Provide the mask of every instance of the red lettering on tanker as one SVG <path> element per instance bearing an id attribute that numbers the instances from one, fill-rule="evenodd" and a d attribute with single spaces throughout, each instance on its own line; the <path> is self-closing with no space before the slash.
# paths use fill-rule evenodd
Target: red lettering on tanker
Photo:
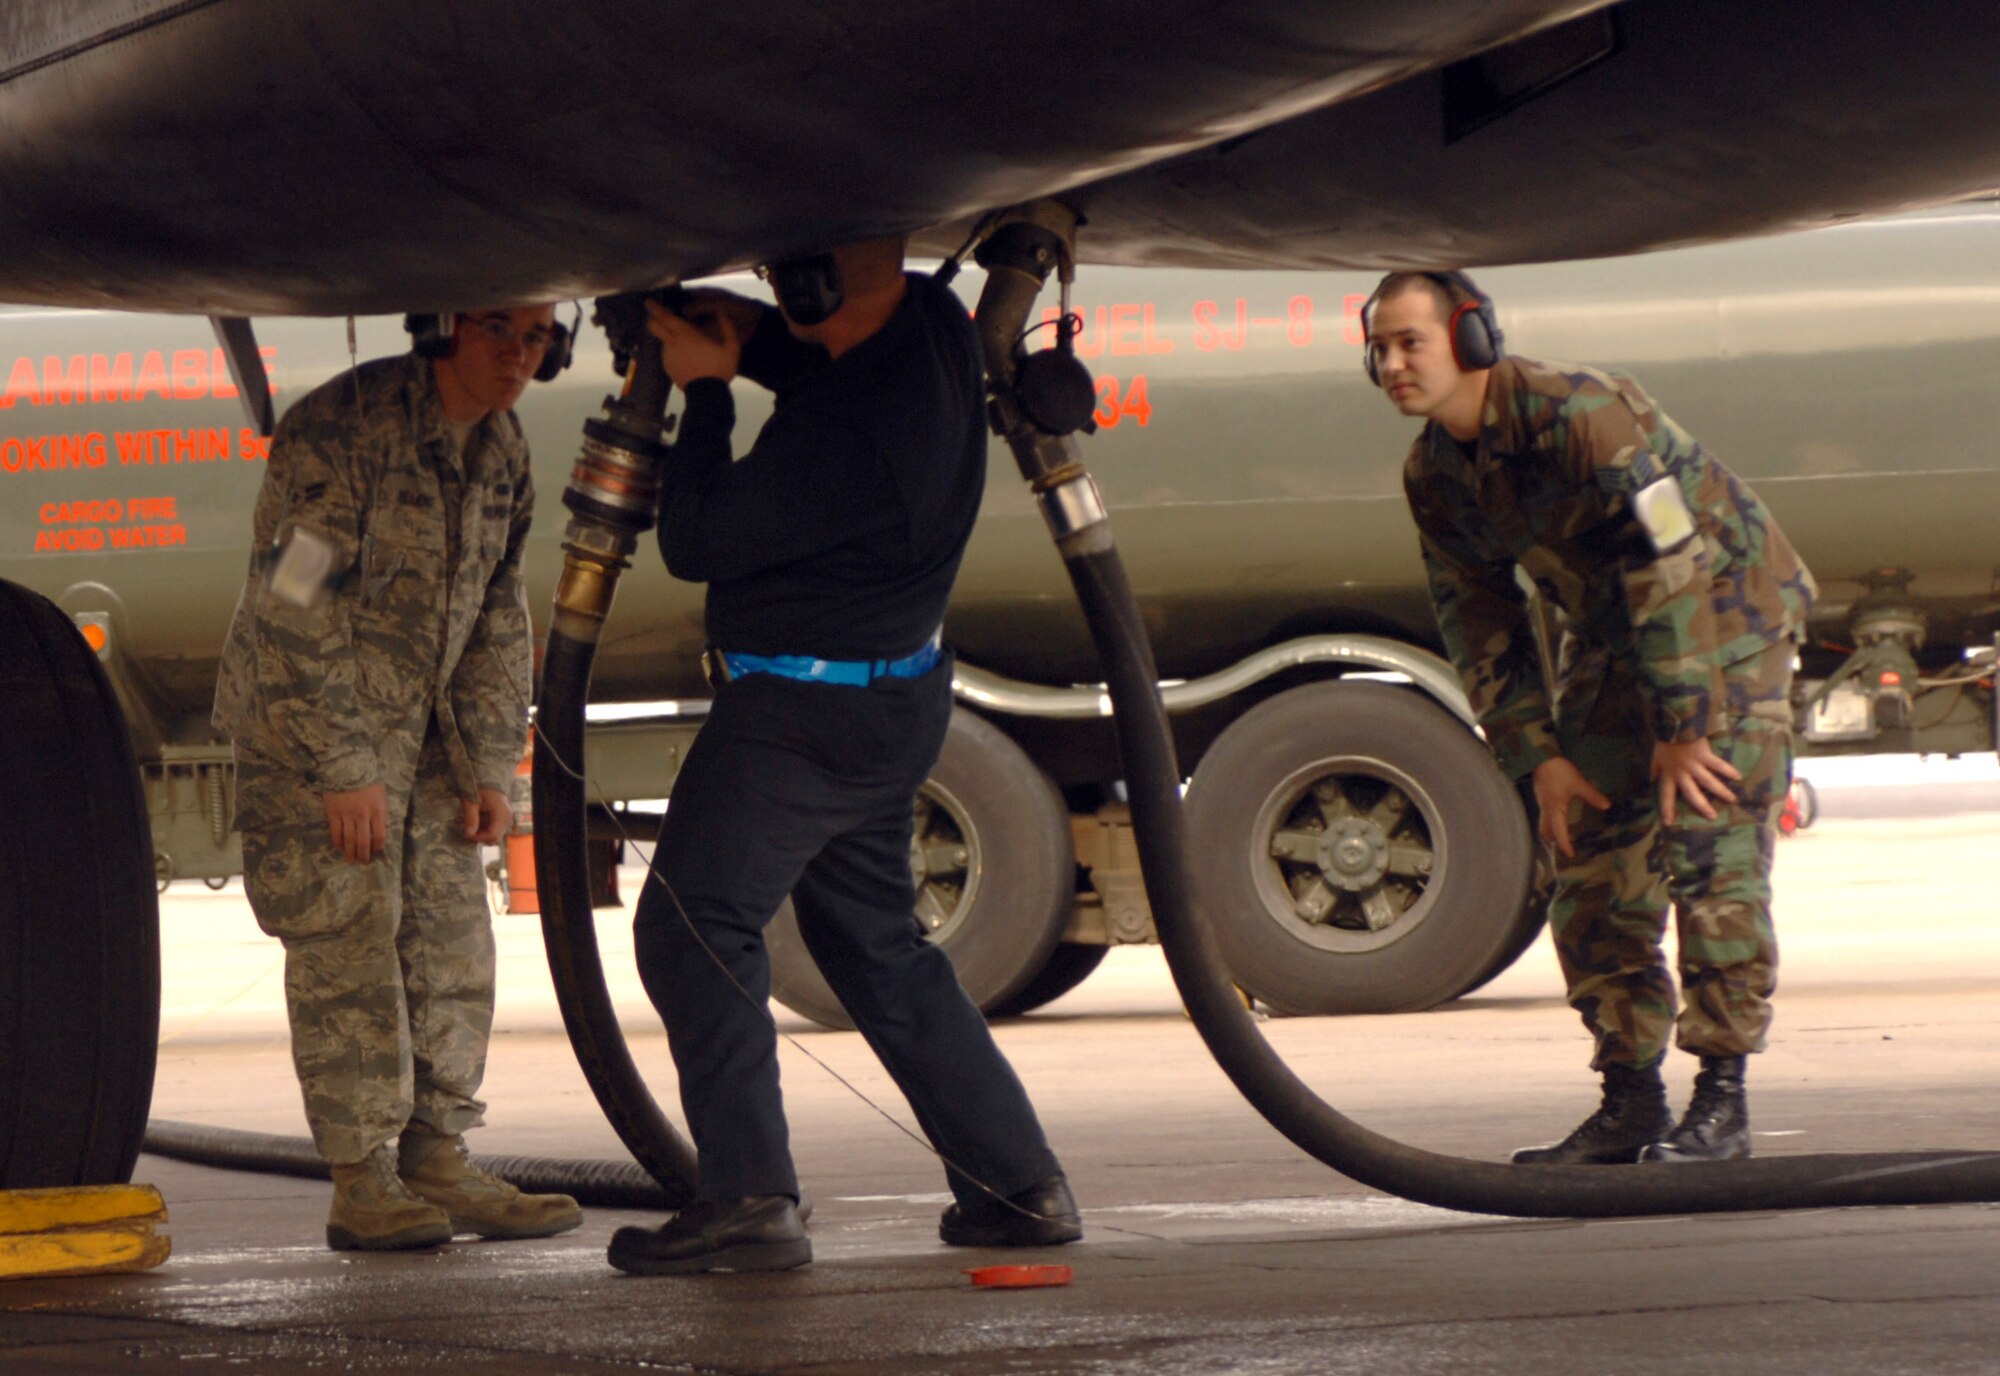
<path id="1" fill-rule="evenodd" d="M 142 430 L 0 437 L 0 476 L 83 469 L 102 469 L 115 464 L 122 467 L 203 463 L 232 460 L 259 461 L 267 458 L 269 441 L 247 427 L 200 427 L 184 429 Z"/>
<path id="2" fill-rule="evenodd" d="M 1287 300 L 1284 313 L 1276 316 L 1252 313 L 1248 299 L 1239 297 L 1226 308 L 1212 300 L 1196 302 L 1192 309 L 1194 325 L 1193 342 L 1196 349 L 1206 352 L 1244 349 L 1255 334 L 1281 333 L 1286 343 L 1293 347 L 1309 347 L 1315 338 L 1313 299 L 1307 295 L 1294 295 Z"/>
<path id="3" fill-rule="evenodd" d="M 41 529 L 36 532 L 34 550 L 38 553 L 55 553 L 154 548 L 187 544 L 186 526 L 178 519 L 177 497 L 168 495 L 44 502 L 39 510 Z"/>
<path id="4" fill-rule="evenodd" d="M 1149 425 L 1152 411 L 1147 380 L 1144 374 L 1134 376 L 1123 389 L 1118 378 L 1109 374 L 1098 376 L 1095 381 L 1098 404 L 1092 417 L 1100 429 L 1112 429 L 1128 419 L 1142 428 Z"/>
<path id="5" fill-rule="evenodd" d="M 16 356 L 7 370 L 4 390 L 0 390 L 0 412 L 24 405 L 40 407 L 129 403 L 153 400 L 190 401 L 209 399 L 236 399 L 240 395 L 230 376 L 226 357 L 222 349 L 184 349 L 171 351 L 76 354 L 69 356 Z M 276 346 L 260 346 L 269 376 L 276 357 Z M 274 375 L 270 390 L 278 391 Z"/>
<path id="6" fill-rule="evenodd" d="M 1256 338 L 1267 337 L 1293 348 L 1308 348 L 1324 337 L 1318 328 L 1313 297 L 1297 293 L 1284 300 L 1282 313 L 1270 314 L 1254 309 L 1251 300 L 1243 296 L 1225 304 L 1209 299 L 1192 303 L 1186 337 L 1198 351 L 1242 350 Z M 1072 310 L 1077 323 L 1072 345 L 1077 356 L 1083 359 L 1173 353 L 1177 347 L 1174 325 L 1161 323 L 1154 302 L 1113 304 Z M 1348 343 L 1361 344 L 1357 314 L 1364 295 L 1349 295 L 1343 299 L 1343 337 Z M 1053 347 L 1059 308 L 1043 307 L 1040 326 L 1046 332 L 1043 347 Z"/>
<path id="7" fill-rule="evenodd" d="M 1175 347 L 1174 340 L 1160 336 L 1154 303 L 1123 303 L 1071 311 L 1079 322 L 1073 345 L 1076 356 L 1088 359 L 1104 355 L 1125 356 L 1171 353 Z M 1044 307 L 1041 319 L 1051 342 L 1060 313 L 1058 307 Z"/>

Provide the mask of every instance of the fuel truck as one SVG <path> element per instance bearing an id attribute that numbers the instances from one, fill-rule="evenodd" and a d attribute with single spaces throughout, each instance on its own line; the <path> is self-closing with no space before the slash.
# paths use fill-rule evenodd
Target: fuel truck
<path id="1" fill-rule="evenodd" d="M 1399 477 L 1414 430 L 1364 378 L 1360 313 L 1375 275 L 1085 268 L 1076 281 L 1074 349 L 1095 375 L 1094 433 L 1085 440 L 1156 651 L 1188 791 L 1191 862 L 1229 903 L 1208 914 L 1238 985 L 1282 1014 L 1416 1010 L 1458 997 L 1494 976 L 1532 941 L 1543 919 L 1537 849 L 1521 798 L 1489 759 L 1440 644 Z M 1995 642 L 2000 626 L 2000 203 L 1988 201 L 1798 235 L 1627 258 L 1481 271 L 1515 352 L 1633 371 L 1659 403 L 1762 495 L 1818 577 L 1823 594 L 1801 648 L 1795 714 L 1806 752 L 1993 751 Z M 160 880 L 224 882 L 241 868 L 230 751 L 207 724 L 218 655 L 250 554 L 251 513 L 269 444 L 250 421 L 205 319 L 0 307 L 0 576 L 54 599 L 96 651 L 132 730 Z M 944 630 L 958 654 L 957 711 L 940 763 L 915 804 L 916 921 L 949 952 L 972 998 L 991 1014 L 1023 1013 L 1077 986 L 1116 944 L 1154 941 L 1096 660 L 1061 566 L 1007 455 L 1001 452 Z M 585 769 L 597 838 L 647 840 L 703 714 L 701 588 L 677 582 L 642 548 L 598 649 Z M 521 402 L 542 504 L 528 556 L 532 610 L 542 616 L 561 563 L 558 508 L 581 426 L 615 378 L 587 306 L 574 366 Z M 255 324 L 279 408 L 359 360 L 407 348 L 398 320 L 269 319 Z M 809 1018 L 846 1025 L 785 910 L 771 929 L 776 998 Z M 739 450 L 768 411 L 764 393 L 742 386 Z M 1055 306 L 1031 344 L 1054 342 Z M 8 809 L 35 805 L 0 780 Z"/>

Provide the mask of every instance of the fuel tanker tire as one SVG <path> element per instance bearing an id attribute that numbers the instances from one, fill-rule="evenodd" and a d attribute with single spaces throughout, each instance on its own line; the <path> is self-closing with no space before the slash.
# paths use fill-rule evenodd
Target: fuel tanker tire
<path id="1" fill-rule="evenodd" d="M 1228 970 L 1241 987 L 1276 1012 L 1295 1015 L 1418 1011 L 1450 1000 L 1489 980 L 1531 941 L 1541 916 L 1530 900 L 1534 846 L 1521 801 L 1479 740 L 1445 710 L 1414 689 L 1373 682 L 1322 682 L 1291 689 L 1249 710 L 1221 735 L 1200 762 L 1185 801 L 1196 901 L 1212 924 Z"/>
<path id="2" fill-rule="evenodd" d="M 913 868 L 919 879 L 919 920 L 948 955 L 967 994 L 983 1012 L 993 1012 L 1022 992 L 1049 964 L 1073 905 L 1075 880 L 1074 846 L 1067 807 L 1049 779 L 1011 739 L 975 714 L 955 708 L 937 764 L 919 794 Z M 774 999 L 798 1014 L 835 1029 L 854 1026 L 807 951 L 792 904 L 787 900 L 766 931 Z"/>
<path id="3" fill-rule="evenodd" d="M 148 811 L 124 720 L 103 668 L 68 616 L 42 596 L 0 581 L 0 798 L 7 799 L 7 824 L 0 828 L 0 1189 L 119 1183 L 130 1179 L 146 1124 L 155 1071 L 159 1008 L 158 912 Z"/>

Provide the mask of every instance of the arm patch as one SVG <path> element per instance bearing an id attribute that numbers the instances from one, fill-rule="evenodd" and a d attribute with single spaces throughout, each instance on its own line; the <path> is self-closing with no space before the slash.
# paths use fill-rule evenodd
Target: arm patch
<path id="1" fill-rule="evenodd" d="M 1671 476 L 1662 476 L 1635 492 L 1631 499 L 1632 510 L 1656 555 L 1666 555 L 1679 549 L 1695 536 L 1696 526 L 1679 482 Z"/>

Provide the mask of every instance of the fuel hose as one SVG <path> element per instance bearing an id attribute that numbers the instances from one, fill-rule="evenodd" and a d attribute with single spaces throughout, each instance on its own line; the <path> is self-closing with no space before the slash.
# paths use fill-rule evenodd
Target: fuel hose
<path id="1" fill-rule="evenodd" d="M 509 1155 L 473 1154 L 471 1164 L 528 1192 L 558 1192 L 568 1194 L 585 1206 L 639 1209 L 671 1209 L 684 1202 L 682 1191 L 664 1186 L 636 1162 Z M 216 1127 L 172 1120 L 152 1119 L 147 1126 L 142 1150 L 154 1155 L 212 1167 L 326 1180 L 331 1171 L 308 1137 Z"/>
<path id="2" fill-rule="evenodd" d="M 559 1008 L 584 1077 L 621 1141 L 677 1207 L 691 1199 L 696 1177 L 695 1150 L 664 1116 L 631 1057 L 608 993 L 596 932 L 586 861 L 585 707 L 597 645 L 619 577 L 639 539 L 656 521 L 663 413 L 670 390 L 656 340 L 646 334 L 640 297 L 600 299 L 597 314 L 624 360 L 625 390 L 607 401 L 603 417 L 586 422 L 583 449 L 562 500 L 572 513 L 537 693 L 532 774 L 535 854 L 544 938 Z"/>

